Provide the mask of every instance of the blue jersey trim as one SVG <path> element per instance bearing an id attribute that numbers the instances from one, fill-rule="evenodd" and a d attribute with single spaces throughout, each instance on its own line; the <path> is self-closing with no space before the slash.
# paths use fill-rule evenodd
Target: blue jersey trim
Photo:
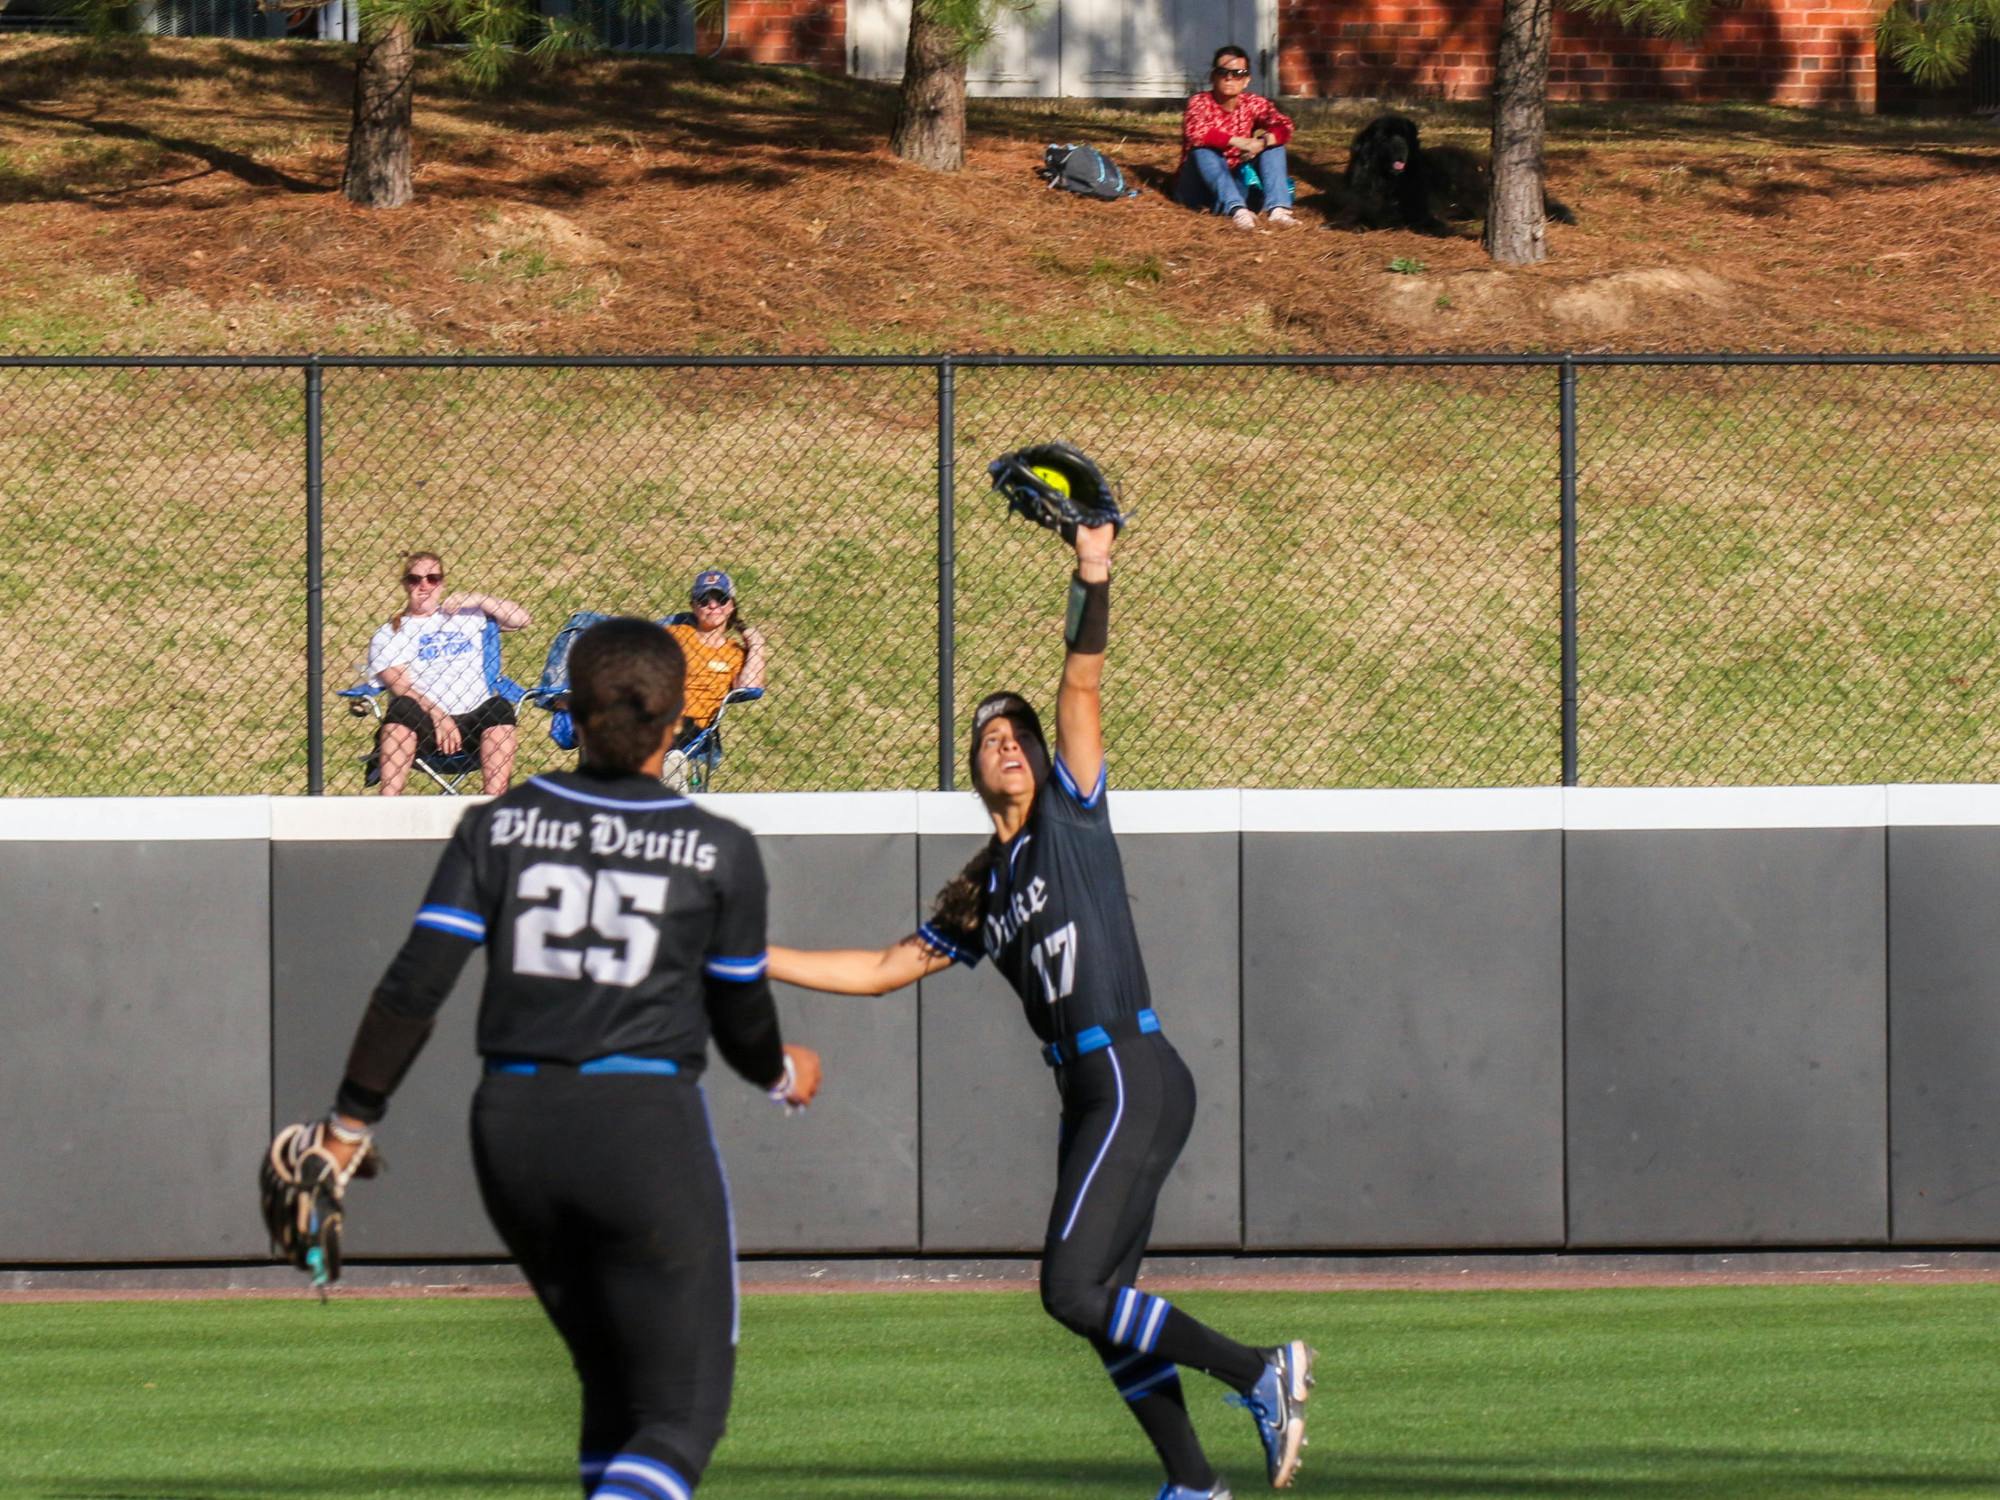
<path id="1" fill-rule="evenodd" d="M 690 800 L 685 797 L 670 797 L 662 800 L 628 801 L 594 796 L 565 788 L 541 776 L 536 776 L 529 779 L 529 785 L 571 801 L 590 806 L 615 810 L 641 812 L 658 811 L 688 806 Z"/>
<path id="2" fill-rule="evenodd" d="M 681 1071 L 679 1064 L 670 1059 L 640 1057 L 623 1054 L 611 1054 L 586 1061 L 578 1067 L 577 1072 L 583 1075 L 618 1074 L 639 1074 L 661 1076 L 677 1076 Z"/>
<path id="3" fill-rule="evenodd" d="M 1088 1171 L 1059 1237 L 1063 1241 L 1067 1240 L 1076 1222 L 1095 1176 L 1116 1137 L 1122 1116 L 1125 1099 L 1122 1076 L 1115 1052 L 1110 1052 L 1109 1057 L 1112 1065 L 1116 1087 L 1116 1103 L 1111 1124 L 1104 1140 Z M 1113 1342 L 1119 1341 L 1114 1334 Z"/>
<path id="4" fill-rule="evenodd" d="M 768 956 L 764 952 L 753 956 L 743 957 L 718 957 L 707 959 L 703 971 L 710 977 L 739 982 L 750 982 L 765 976 L 768 966 Z"/>
<path id="5" fill-rule="evenodd" d="M 486 926 L 482 917 L 477 913 L 441 905 L 427 905 L 420 908 L 414 920 L 414 925 L 469 939 L 475 943 L 483 943 L 486 935 Z"/>
<path id="6" fill-rule="evenodd" d="M 585 1061 L 574 1069 L 580 1075 L 632 1075 L 677 1076 L 683 1071 L 678 1063 L 670 1059 L 641 1057 L 627 1054 L 609 1054 Z M 531 1058 L 496 1055 L 485 1059 L 484 1070 L 489 1075 L 536 1077 L 543 1071 L 543 1064 Z"/>
<path id="7" fill-rule="evenodd" d="M 938 928 L 928 922 L 919 925 L 917 932 L 919 939 L 937 953 L 955 962 L 963 963 L 969 967 L 976 967 L 981 956 L 978 952 L 969 952 L 955 943 Z"/>
<path id="8" fill-rule="evenodd" d="M 740 1314 L 741 1310 L 740 1271 L 736 1225 L 728 1173 L 715 1137 L 705 1089 L 697 1083 L 696 1092 L 701 1102 L 704 1119 L 722 1187 L 726 1221 L 728 1230 L 728 1246 L 731 1277 L 732 1315 L 730 1338 L 732 1349 L 740 1345 Z"/>
<path id="9" fill-rule="evenodd" d="M 1094 809 L 1103 798 L 1108 782 L 1108 763 L 1101 761 L 1098 775 L 1094 789 L 1087 797 L 1083 795 L 1071 772 L 1058 751 L 1053 761 L 1054 775 L 1063 788 L 1084 809 Z"/>

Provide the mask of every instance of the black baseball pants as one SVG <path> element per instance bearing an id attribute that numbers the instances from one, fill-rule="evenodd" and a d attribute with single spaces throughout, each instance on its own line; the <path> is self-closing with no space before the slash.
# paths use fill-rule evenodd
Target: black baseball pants
<path id="1" fill-rule="evenodd" d="M 1163 1035 L 1152 1033 L 1116 1042 L 1059 1070 L 1063 1107 L 1058 1184 L 1047 1227 L 1041 1270 L 1041 1295 L 1048 1314 L 1091 1342 L 1117 1388 L 1159 1451 L 1173 1482 L 1205 1489 L 1214 1479 L 1186 1417 L 1176 1366 L 1187 1365 L 1246 1391 L 1263 1372 L 1264 1358 L 1134 1285 L 1154 1220 L 1158 1195 L 1191 1130 L 1196 1092 L 1187 1066 Z"/>
<path id="2" fill-rule="evenodd" d="M 583 1388 L 579 1468 L 587 1496 L 600 1484 L 650 1500 L 688 1500 L 724 1430 L 734 1375 L 737 1304 L 733 1228 L 724 1173 L 699 1086 L 682 1077 L 591 1075 L 548 1069 L 534 1076 L 487 1076 L 475 1095 L 472 1124 L 475 1165 L 485 1207 L 568 1348 Z"/>

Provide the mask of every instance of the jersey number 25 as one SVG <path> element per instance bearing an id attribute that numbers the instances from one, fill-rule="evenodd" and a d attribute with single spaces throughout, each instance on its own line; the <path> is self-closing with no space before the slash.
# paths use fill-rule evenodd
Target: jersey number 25
<path id="1" fill-rule="evenodd" d="M 593 879 L 587 871 L 563 864 L 539 863 L 523 869 L 515 893 L 521 901 L 553 902 L 521 911 L 514 929 L 514 971 L 521 975 L 574 980 L 586 971 L 597 983 L 621 987 L 637 985 L 651 970 L 660 940 L 659 926 L 646 918 L 665 912 L 668 878 L 622 870 L 600 870 Z M 553 947 L 548 940 L 574 937 L 586 928 L 620 946 Z"/>

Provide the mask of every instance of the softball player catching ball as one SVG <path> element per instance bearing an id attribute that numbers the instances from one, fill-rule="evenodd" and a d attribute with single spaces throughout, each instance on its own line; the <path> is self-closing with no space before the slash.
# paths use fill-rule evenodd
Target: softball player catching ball
<path id="1" fill-rule="evenodd" d="M 1255 1419 L 1272 1487 L 1287 1487 L 1298 1470 L 1313 1353 L 1301 1339 L 1259 1349 L 1237 1343 L 1134 1285 L 1163 1183 L 1190 1133 L 1195 1103 L 1194 1081 L 1153 1010 L 1107 808 L 1099 693 L 1107 641 L 1111 552 L 1121 519 L 1108 485 L 1086 457 L 1060 444 L 1013 453 L 993 466 L 995 482 L 1016 509 L 1072 539 L 1075 553 L 1053 756 L 1034 707 L 1015 693 L 993 693 L 975 711 L 970 746 L 970 776 L 992 819 L 993 839 L 940 894 L 933 915 L 910 936 L 881 950 L 769 950 L 772 978 L 831 993 L 884 994 L 957 963 L 989 958 L 1013 987 L 1053 1069 L 1062 1111 L 1060 1166 L 1043 1249 L 1040 1289 L 1048 1314 L 1090 1342 L 1160 1456 L 1167 1476 L 1158 1500 L 1225 1500 L 1229 1493 L 1201 1448 L 1185 1407 L 1178 1367 L 1187 1366 L 1226 1382 Z"/>

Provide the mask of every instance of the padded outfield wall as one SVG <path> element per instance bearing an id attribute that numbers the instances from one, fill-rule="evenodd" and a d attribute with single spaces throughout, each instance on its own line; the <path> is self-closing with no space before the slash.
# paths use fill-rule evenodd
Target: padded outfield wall
<path id="1" fill-rule="evenodd" d="M 1111 793 L 1158 1010 L 1195 1072 L 1202 1099 L 1193 1137 L 1162 1203 L 1156 1249 L 1274 1253 L 2000 1244 L 2000 945 L 2000 787 Z M 23 800 L 0 805 L 0 1265 L 257 1260 L 265 1252 L 251 1182 L 273 1123 L 324 1109 L 367 993 L 402 934 L 458 806 L 439 798 Z M 985 965 L 877 1001 L 780 991 L 787 1032 L 825 1054 L 829 1084 L 810 1115 L 789 1121 L 721 1068 L 708 1079 L 747 1252 L 996 1254 L 1035 1248 L 1053 1181 L 1055 1094 L 1008 991 Z M 772 940 L 797 945 L 885 942 L 907 931 L 985 827 L 969 794 L 864 793 L 711 798 L 757 833 L 772 880 Z M 471 1180 L 466 1131 L 477 958 L 380 1133 L 393 1171 L 369 1187 L 350 1242 L 357 1256 L 457 1259 L 498 1254 Z"/>

